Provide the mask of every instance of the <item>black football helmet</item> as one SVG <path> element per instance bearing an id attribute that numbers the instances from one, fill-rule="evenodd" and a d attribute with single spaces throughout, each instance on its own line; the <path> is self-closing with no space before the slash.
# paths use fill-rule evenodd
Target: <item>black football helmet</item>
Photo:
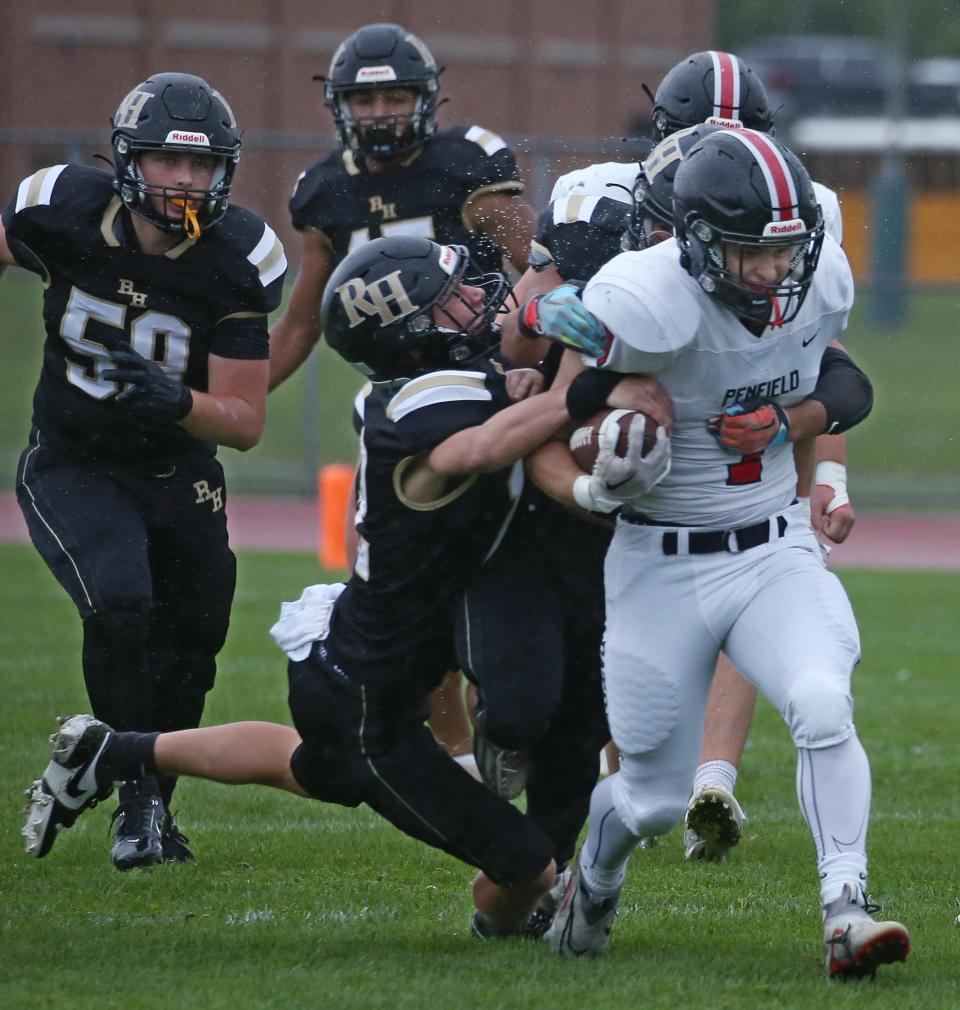
<path id="1" fill-rule="evenodd" d="M 673 184 L 677 169 L 687 152 L 706 136 L 722 127 L 703 123 L 673 133 L 659 143 L 642 163 L 631 192 L 632 204 L 627 226 L 622 238 L 622 247 L 625 251 L 643 249 L 673 235 Z"/>
<path id="2" fill-rule="evenodd" d="M 414 148 L 436 131 L 439 85 L 439 72 L 430 50 L 418 37 L 397 24 L 377 23 L 364 26 L 344 41 L 335 52 L 325 84 L 325 103 L 332 111 L 341 148 L 355 153 L 381 159 L 390 158 Z M 393 87 L 412 89 L 418 96 L 414 112 L 409 116 L 372 117 L 356 118 L 352 115 L 347 98 L 351 92 Z"/>
<path id="3" fill-rule="evenodd" d="M 745 321 L 777 326 L 792 320 L 800 309 L 811 284 L 822 245 L 824 229 L 822 216 L 808 172 L 794 154 L 767 134 L 750 130 L 720 129 L 703 138 L 687 154 L 676 171 L 673 189 L 674 230 L 681 250 L 681 263 L 706 293 Z M 741 259 L 743 248 L 788 248 L 792 253 L 787 274 L 779 284 L 748 283 L 742 278 L 742 268 L 731 268 L 737 247 L 727 257 L 730 246 L 738 247 Z"/>
<path id="4" fill-rule="evenodd" d="M 765 87 L 753 71 L 733 54 L 720 51 L 704 51 L 692 54 L 672 68 L 664 77 L 655 93 L 652 120 L 654 142 L 658 143 L 677 130 L 705 122 L 713 122 L 718 125 L 739 126 L 772 134 L 774 125 Z"/>
<path id="5" fill-rule="evenodd" d="M 492 325 L 509 292 L 509 283 L 501 273 L 480 274 L 465 247 L 440 245 L 424 238 L 396 236 L 376 239 L 359 247 L 341 262 L 326 285 L 321 307 L 322 329 L 328 345 L 374 381 L 385 381 L 447 367 L 461 367 L 481 356 L 489 355 L 499 342 L 499 329 Z M 484 296 L 474 304 L 460 292 L 461 283 L 481 288 Z"/>
<path id="6" fill-rule="evenodd" d="M 202 78 L 184 73 L 158 73 L 138 85 L 123 99 L 113 119 L 112 145 L 116 173 L 114 187 L 127 207 L 163 230 L 174 232 L 184 230 L 193 238 L 217 222 L 226 211 L 235 168 L 240 156 L 241 142 L 233 112 L 223 96 Z M 212 184 L 208 189 L 188 191 L 184 216 L 167 216 L 152 205 L 147 195 L 163 195 L 165 209 L 168 201 L 183 201 L 183 191 L 165 187 L 147 186 L 140 171 L 138 155 L 145 151 L 179 151 L 215 156 L 219 159 Z"/>

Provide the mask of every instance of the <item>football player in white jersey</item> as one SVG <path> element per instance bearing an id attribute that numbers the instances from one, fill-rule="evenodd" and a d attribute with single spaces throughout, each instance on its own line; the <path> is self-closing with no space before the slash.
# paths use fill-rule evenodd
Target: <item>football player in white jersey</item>
<path id="1" fill-rule="evenodd" d="M 725 861 L 739 840 L 745 815 L 734 795 L 739 766 L 756 703 L 756 691 L 721 654 L 707 709 L 704 737 L 686 818 L 684 845 L 687 860 Z M 703 122 L 773 133 L 774 123 L 765 87 L 749 66 L 732 53 L 710 50 L 689 55 L 666 74 L 652 97 L 651 133 L 658 144 L 671 135 Z M 800 479 L 799 496 L 810 499 L 813 526 L 835 544 L 845 541 L 856 519 L 846 489 L 846 447 L 843 435 L 828 435 L 816 442 L 816 471 L 812 444 L 795 448 Z M 579 198 L 579 204 L 602 197 L 629 203 L 637 174 L 635 163 L 611 162 L 591 165 L 559 177 L 551 193 L 551 205 Z M 529 268 L 515 290 L 521 301 L 554 289 L 566 279 L 541 256 L 537 269 Z M 520 365 L 534 362 L 544 348 L 523 338 L 518 325 L 508 317 L 504 329 L 504 346 L 509 359 Z M 842 244 L 842 220 L 837 193 L 817 182 L 812 183 L 823 215 L 825 233 Z M 565 300 L 556 305 L 557 312 L 572 310 Z M 609 766 L 616 768 L 615 755 L 608 755 Z M 541 304 L 541 311 L 550 312 L 552 307 Z"/>
<path id="2" fill-rule="evenodd" d="M 825 567 L 805 507 L 797 502 L 792 441 L 825 431 L 841 431 L 861 421 L 870 408 L 869 394 L 855 400 L 817 387 L 827 347 L 845 327 L 853 296 L 852 276 L 842 249 L 823 233 L 823 221 L 809 177 L 796 157 L 764 133 L 741 129 L 715 131 L 692 148 L 676 172 L 673 197 L 675 239 L 615 258 L 597 273 L 584 292 L 584 305 L 606 331 L 603 347 L 586 357 L 598 371 L 654 374 L 673 401 L 670 468 L 662 466 L 663 429 L 650 456 L 641 457 L 642 431 L 633 430 L 627 460 L 602 451 L 593 474 L 569 481 L 564 498 L 605 510 L 622 505 L 606 567 L 605 687 L 611 732 L 621 754 L 621 770 L 595 787 L 587 836 L 549 934 L 554 950 L 565 955 L 600 954 L 608 944 L 629 857 L 640 838 L 668 831 L 684 815 L 711 680 L 720 648 L 781 712 L 799 752 L 798 797 L 816 846 L 828 976 L 860 976 L 908 956 L 910 935 L 898 922 L 874 922 L 866 898 L 866 839 L 871 787 L 869 764 L 853 725 L 850 680 L 860 654 L 857 624 L 842 585 Z"/>

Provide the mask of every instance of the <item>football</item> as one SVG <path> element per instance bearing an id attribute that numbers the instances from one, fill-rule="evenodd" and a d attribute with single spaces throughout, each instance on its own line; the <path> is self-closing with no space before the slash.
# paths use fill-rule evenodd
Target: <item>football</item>
<path id="1" fill-rule="evenodd" d="M 579 467 L 586 473 L 591 473 L 599 450 L 599 431 L 604 424 L 617 424 L 619 432 L 615 451 L 618 456 L 626 456 L 629 445 L 629 430 L 632 420 L 640 412 L 628 410 L 607 408 L 601 411 L 579 424 L 570 436 L 569 445 L 572 453 Z M 643 440 L 642 455 L 646 456 L 655 444 L 657 424 L 651 417 L 645 415 L 645 422 Z"/>

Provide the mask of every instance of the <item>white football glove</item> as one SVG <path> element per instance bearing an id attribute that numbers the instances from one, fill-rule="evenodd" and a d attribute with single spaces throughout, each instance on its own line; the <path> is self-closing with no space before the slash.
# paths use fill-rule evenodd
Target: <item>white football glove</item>
<path id="1" fill-rule="evenodd" d="M 655 445 L 646 456 L 642 455 L 646 417 L 640 412 L 631 420 L 628 435 L 627 453 L 622 458 L 615 453 L 620 431 L 617 416 L 614 412 L 603 421 L 598 432 L 599 449 L 590 480 L 596 482 L 595 496 L 622 503 L 645 495 L 669 473 L 671 464 L 670 440 L 663 426 L 657 426 Z"/>

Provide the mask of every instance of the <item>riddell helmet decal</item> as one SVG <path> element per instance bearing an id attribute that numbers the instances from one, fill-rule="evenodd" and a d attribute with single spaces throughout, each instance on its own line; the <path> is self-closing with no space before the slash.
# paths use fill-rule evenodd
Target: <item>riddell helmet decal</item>
<path id="1" fill-rule="evenodd" d="M 169 144 L 183 144 L 210 147 L 210 142 L 206 134 L 199 132 L 191 132 L 179 130 L 171 130 L 166 137 L 164 143 Z"/>

